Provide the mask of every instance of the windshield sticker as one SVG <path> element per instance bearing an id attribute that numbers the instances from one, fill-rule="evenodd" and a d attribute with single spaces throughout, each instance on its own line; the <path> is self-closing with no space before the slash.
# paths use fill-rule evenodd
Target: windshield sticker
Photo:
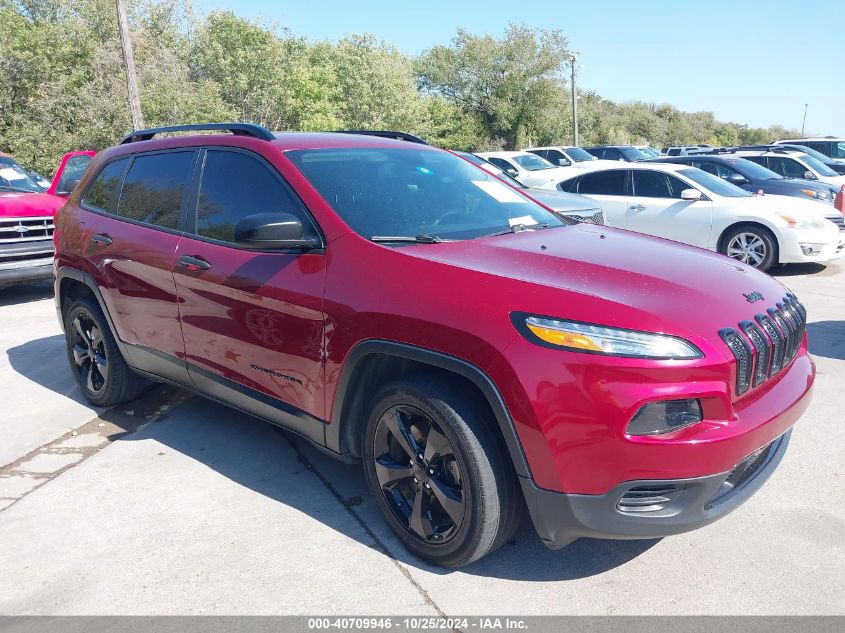
<path id="1" fill-rule="evenodd" d="M 519 226 L 526 226 L 537 225 L 538 221 L 528 214 L 527 216 L 524 216 L 515 218 L 511 218 L 508 220 L 510 227 Z"/>
<path id="2" fill-rule="evenodd" d="M 506 203 L 528 203 L 528 199 L 522 196 L 503 183 L 490 181 L 472 181 L 472 183 L 499 202 Z"/>

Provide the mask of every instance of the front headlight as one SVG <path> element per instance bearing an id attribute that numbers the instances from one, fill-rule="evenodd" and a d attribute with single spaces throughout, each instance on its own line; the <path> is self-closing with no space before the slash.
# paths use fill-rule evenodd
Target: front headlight
<path id="1" fill-rule="evenodd" d="M 520 332 L 531 341 L 544 346 L 581 352 L 626 357 L 660 359 L 693 359 L 703 357 L 703 353 L 689 341 L 675 336 L 610 327 L 579 322 L 554 319 L 544 317 L 514 314 L 513 320 Z"/>
<path id="2" fill-rule="evenodd" d="M 810 229 L 819 230 L 824 229 L 824 224 L 822 221 L 818 220 L 802 218 L 798 218 L 785 214 L 778 213 L 777 215 L 786 222 L 789 228 L 802 229 Z"/>
<path id="3" fill-rule="evenodd" d="M 829 191 L 825 190 L 818 191 L 814 190 L 805 189 L 800 191 L 804 194 L 814 199 L 823 200 L 828 200 L 832 199 L 831 193 Z"/>

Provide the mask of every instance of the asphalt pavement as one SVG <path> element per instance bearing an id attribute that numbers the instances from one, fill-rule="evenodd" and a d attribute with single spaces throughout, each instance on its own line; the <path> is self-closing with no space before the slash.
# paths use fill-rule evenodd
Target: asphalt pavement
<path id="1" fill-rule="evenodd" d="M 444 614 L 448 615 L 561 614 L 845 614 L 845 397 L 845 263 L 828 266 L 788 266 L 775 273 L 808 306 L 810 347 L 819 368 L 813 403 L 796 427 L 785 460 L 759 493 L 728 517 L 696 532 L 663 539 L 639 541 L 579 540 L 561 551 L 546 550 L 526 520 L 514 540 L 498 552 L 460 571 L 432 568 L 407 553 L 386 527 L 367 493 L 360 467 L 341 464 L 265 423 L 169 387 L 156 387 L 134 402 L 105 412 L 83 404 L 71 378 L 48 286 L 0 290 L 0 578 L 0 614 Z"/>

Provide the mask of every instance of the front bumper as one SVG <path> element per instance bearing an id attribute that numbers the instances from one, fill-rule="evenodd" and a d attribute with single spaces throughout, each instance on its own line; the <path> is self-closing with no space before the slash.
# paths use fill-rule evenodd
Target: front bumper
<path id="1" fill-rule="evenodd" d="M 31 282 L 50 279 L 52 275 L 52 257 L 41 260 L 33 260 L 21 262 L 17 262 L 15 266 L 4 267 L 0 266 L 0 287 L 18 283 Z"/>
<path id="2" fill-rule="evenodd" d="M 531 479 L 520 477 L 523 492 L 534 526 L 543 542 L 552 549 L 562 547 L 580 537 L 607 539 L 633 539 L 656 538 L 691 531 L 715 521 L 738 507 L 759 489 L 779 464 L 786 450 L 791 434 L 791 430 L 743 459 L 729 471 L 698 478 L 627 481 L 600 495 L 567 494 L 538 488 Z"/>
<path id="3" fill-rule="evenodd" d="M 793 231 L 780 242 L 779 263 L 805 263 L 830 261 L 845 256 L 845 231 L 838 231 L 834 232 L 806 231 Z M 816 252 L 808 255 L 803 253 L 802 246 L 812 247 Z"/>

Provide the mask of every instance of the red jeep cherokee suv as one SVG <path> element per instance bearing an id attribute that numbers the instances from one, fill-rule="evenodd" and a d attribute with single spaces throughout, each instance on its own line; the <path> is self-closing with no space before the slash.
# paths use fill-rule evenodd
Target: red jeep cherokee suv
<path id="1" fill-rule="evenodd" d="M 212 124 L 139 131 L 97 156 L 59 214 L 55 266 L 57 308 L 66 333 L 68 358 L 81 390 L 95 405 L 114 405 L 137 395 L 149 379 L 169 381 L 295 432 L 344 460 L 362 460 L 368 485 L 388 523 L 412 552 L 436 564 L 459 567 L 492 551 L 512 536 L 526 507 L 541 538 L 552 548 L 579 538 L 651 538 L 688 531 L 721 517 L 749 498 L 775 469 L 786 449 L 791 427 L 807 407 L 815 370 L 805 346 L 806 309 L 779 282 L 741 263 L 696 248 L 591 224 L 567 225 L 550 211 L 459 156 L 415 142 L 349 133 L 274 133 L 250 124 Z M 156 138 L 159 132 L 201 130 L 234 133 Z"/>

